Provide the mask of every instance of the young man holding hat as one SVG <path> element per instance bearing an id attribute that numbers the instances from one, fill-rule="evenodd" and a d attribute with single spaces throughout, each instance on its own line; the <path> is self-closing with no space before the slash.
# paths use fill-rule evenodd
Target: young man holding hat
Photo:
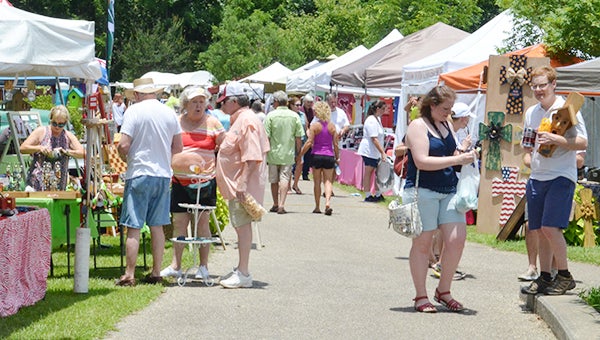
<path id="1" fill-rule="evenodd" d="M 223 95 L 216 101 L 221 104 L 221 110 L 230 116 L 231 125 L 220 145 L 217 161 L 217 185 L 223 197 L 229 201 L 230 222 L 237 232 L 239 261 L 237 267 L 226 278 L 221 280 L 220 284 L 226 288 L 251 288 L 253 284 L 249 269 L 249 257 L 252 244 L 252 231 L 251 227 L 252 219 L 241 204 L 249 194 L 262 206 L 266 181 L 266 171 L 267 167 L 266 156 L 270 148 L 268 139 L 263 125 L 253 111 L 249 108 L 250 102 L 244 87 L 241 83 L 233 81 L 226 85 Z"/>
<path id="2" fill-rule="evenodd" d="M 115 283 L 120 286 L 135 286 L 135 268 L 139 245 L 140 229 L 146 224 L 151 228 L 153 262 L 152 273 L 145 278 L 146 283 L 160 283 L 162 279 L 160 274 L 164 250 L 165 239 L 162 226 L 170 223 L 169 207 L 170 203 L 171 160 L 173 155 L 181 152 L 183 147 L 181 129 L 175 112 L 157 100 L 157 95 L 163 90 L 154 86 L 151 78 L 134 79 L 134 92 L 136 103 L 130 106 L 124 118 L 121 130 L 122 135 L 118 147 L 120 157 L 129 164 L 125 176 L 125 186 L 120 224 L 127 227 L 126 254 L 126 272 Z"/>

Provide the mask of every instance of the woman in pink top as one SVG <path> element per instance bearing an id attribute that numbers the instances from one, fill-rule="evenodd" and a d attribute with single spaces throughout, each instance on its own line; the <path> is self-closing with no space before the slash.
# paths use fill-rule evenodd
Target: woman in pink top
<path id="1" fill-rule="evenodd" d="M 171 205 L 170 209 L 174 228 L 174 237 L 185 236 L 187 227 L 193 215 L 185 208 L 180 207 L 178 203 L 196 203 L 197 191 L 200 190 L 200 204 L 210 206 L 216 206 L 215 149 L 223 138 L 225 129 L 218 119 L 207 113 L 206 107 L 209 94 L 202 88 L 188 88 L 181 93 L 180 104 L 183 109 L 182 113 L 179 117 L 179 122 L 182 129 L 183 151 L 173 156 L 172 163 L 174 174 L 172 181 L 171 200 Z M 173 276 L 178 277 L 182 275 L 181 262 L 184 244 L 180 243 L 174 243 L 172 264 L 161 271 L 161 277 Z M 203 246 L 199 248 L 200 258 L 200 266 L 195 276 L 196 279 L 208 280 L 209 276 L 207 265 L 210 247 Z M 209 226 L 209 215 L 203 212 L 195 223 L 198 231 L 195 235 L 202 237 L 211 237 Z M 199 167 L 200 173 L 211 179 L 203 183 L 199 183 L 190 176 L 196 166 Z"/>
<path id="2" fill-rule="evenodd" d="M 328 104 L 324 102 L 319 102 L 314 105 L 315 116 L 318 118 L 318 121 L 311 123 L 308 133 L 308 139 L 297 158 L 300 158 L 312 147 L 312 160 L 311 164 L 313 169 L 315 208 L 312 213 L 321 213 L 320 207 L 321 189 L 321 182 L 325 183 L 324 184 L 326 203 L 325 215 L 331 215 L 333 210 L 330 206 L 330 201 L 332 194 L 332 184 L 335 165 L 339 162 L 339 157 L 338 136 L 335 125 L 330 120 L 331 114 L 331 110 Z"/>

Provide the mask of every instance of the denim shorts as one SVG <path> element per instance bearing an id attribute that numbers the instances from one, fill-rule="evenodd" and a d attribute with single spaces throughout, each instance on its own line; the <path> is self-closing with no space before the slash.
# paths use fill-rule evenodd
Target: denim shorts
<path id="1" fill-rule="evenodd" d="M 527 183 L 526 190 L 529 230 L 535 230 L 539 229 L 543 226 L 548 227 L 555 227 L 563 229 L 568 228 L 570 214 L 572 207 L 572 203 L 575 187 L 575 183 L 564 177 L 560 177 L 547 181 L 541 181 L 530 179 Z"/>
<path id="2" fill-rule="evenodd" d="M 432 231 L 437 229 L 439 225 L 450 223 L 464 223 L 466 226 L 466 215 L 457 211 L 455 207 L 455 193 L 447 194 L 440 193 L 424 188 L 418 188 L 418 205 L 423 227 L 423 231 Z M 413 202 L 415 197 L 415 188 L 413 187 L 405 190 L 402 196 L 402 203 L 408 203 Z"/>
<path id="3" fill-rule="evenodd" d="M 161 226 L 170 224 L 170 215 L 169 211 L 170 205 L 170 178 L 146 176 L 142 176 L 126 180 L 125 184 L 122 210 L 120 220 L 120 224 L 129 228 L 140 229 L 146 224 L 149 226 Z"/>
<path id="4" fill-rule="evenodd" d="M 364 156 L 362 156 L 362 159 L 365 166 L 369 166 L 374 168 L 378 168 L 377 167 L 379 163 L 379 159 L 372 158 Z"/>

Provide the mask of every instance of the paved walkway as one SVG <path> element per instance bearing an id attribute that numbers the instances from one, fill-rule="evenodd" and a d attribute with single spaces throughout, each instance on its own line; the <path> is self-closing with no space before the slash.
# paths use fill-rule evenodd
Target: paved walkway
<path id="1" fill-rule="evenodd" d="M 196 282 L 180 287 L 175 284 L 167 288 L 165 293 L 145 309 L 124 319 L 117 325 L 118 331 L 108 335 L 108 339 L 186 338 L 261 339 L 427 339 L 556 339 L 554 333 L 538 315 L 528 312 L 518 293 L 520 285 L 515 277 L 527 267 L 526 255 L 501 251 L 468 242 L 459 268 L 469 274 L 465 280 L 455 282 L 452 287 L 453 295 L 469 309 L 462 313 L 450 313 L 440 306 L 437 314 L 417 314 L 413 308 L 414 290 L 410 276 L 407 258 L 411 242 L 387 228 L 387 211 L 383 205 L 367 203 L 338 189 L 332 203 L 333 216 L 312 214 L 313 207 L 312 182 L 301 181 L 300 185 L 303 195 L 290 194 L 286 205 L 287 215 L 268 214 L 259 226 L 265 248 L 251 252 L 251 270 L 255 281 L 252 289 L 227 290 L 218 285 L 208 287 Z M 237 256 L 235 232 L 229 226 L 223 233 L 230 247 L 225 251 L 219 248 L 212 252 L 208 268 L 214 277 L 227 274 L 237 262 Z M 573 263 L 570 268 L 580 287 L 600 286 L 600 267 Z M 431 300 L 438 280 L 430 276 L 427 283 Z M 273 203 L 268 193 L 265 204 L 268 209 Z M 596 339 L 599 333 L 588 333 L 588 339 Z"/>

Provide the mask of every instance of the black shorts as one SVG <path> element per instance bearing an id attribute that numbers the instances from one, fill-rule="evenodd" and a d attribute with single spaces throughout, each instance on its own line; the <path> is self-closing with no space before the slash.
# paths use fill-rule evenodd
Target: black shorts
<path id="1" fill-rule="evenodd" d="M 335 158 L 332 156 L 318 155 L 314 155 L 313 153 L 311 162 L 311 166 L 316 169 L 333 169 L 335 166 Z"/>
<path id="2" fill-rule="evenodd" d="M 188 209 L 180 207 L 179 203 L 196 204 L 197 189 L 182 185 L 176 180 L 172 182 L 171 193 L 171 201 L 170 212 L 175 213 L 188 212 Z M 216 192 L 217 188 L 216 181 L 214 178 L 207 182 L 200 184 L 200 204 L 208 206 L 216 206 L 217 195 Z"/>

